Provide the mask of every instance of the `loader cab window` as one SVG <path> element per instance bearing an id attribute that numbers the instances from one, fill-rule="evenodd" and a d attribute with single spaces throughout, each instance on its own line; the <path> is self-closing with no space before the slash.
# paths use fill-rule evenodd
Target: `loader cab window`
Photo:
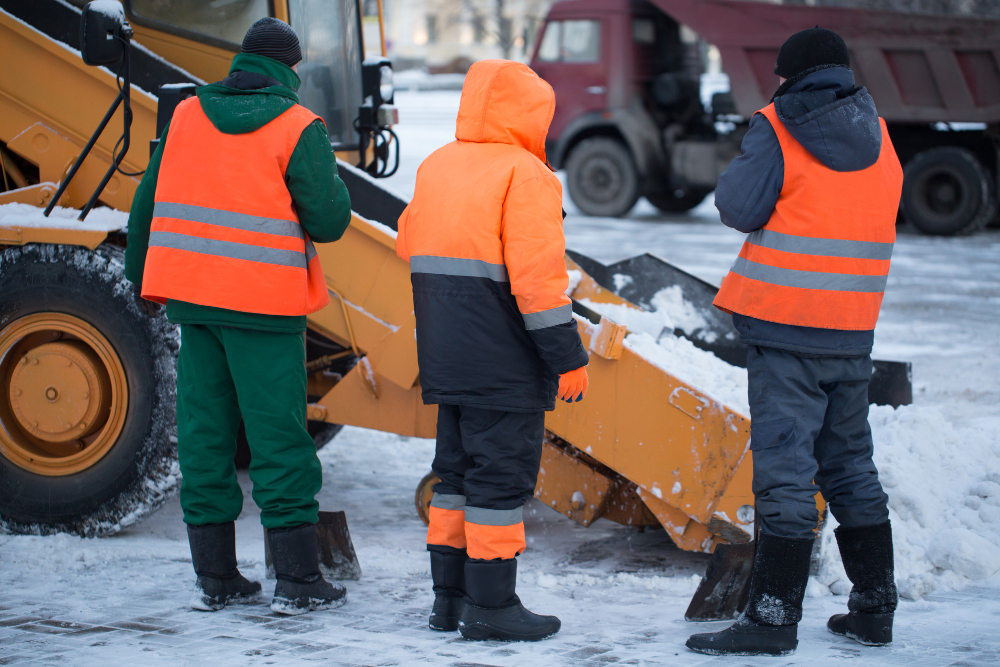
<path id="1" fill-rule="evenodd" d="M 137 23 L 168 32 L 208 37 L 206 41 L 227 48 L 239 47 L 246 32 L 256 20 L 271 15 L 271 0 L 123 0 L 128 16 Z"/>
<path id="2" fill-rule="evenodd" d="M 361 70 L 363 58 L 362 27 L 357 0 L 288 0 L 290 23 L 299 36 L 303 59 L 298 68 L 301 85 L 298 92 L 301 104 L 324 119 L 332 143 L 337 150 L 352 150 L 358 148 L 358 137 L 352 126 L 362 103 Z"/>
<path id="3" fill-rule="evenodd" d="M 538 60 L 544 62 L 591 63 L 600 61 L 601 34 L 600 22 L 593 20 L 548 21 L 539 47 Z"/>

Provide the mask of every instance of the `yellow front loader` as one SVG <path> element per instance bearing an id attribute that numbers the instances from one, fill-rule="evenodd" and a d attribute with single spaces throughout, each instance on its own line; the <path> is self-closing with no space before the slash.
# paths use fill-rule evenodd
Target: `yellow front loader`
<path id="1" fill-rule="evenodd" d="M 130 100 L 109 117 L 108 128 L 70 181 L 67 177 L 121 86 L 115 67 L 86 67 L 78 50 L 80 12 L 56 0 L 0 0 L 0 36 L 6 64 L 0 71 L 0 204 L 21 204 L 0 208 L 0 523 L 14 532 L 105 534 L 135 522 L 166 499 L 177 483 L 173 366 L 178 337 L 161 312 L 149 312 L 123 278 L 124 219 L 97 208 L 81 223 L 60 209 L 45 219 L 33 207 L 86 208 L 95 188 L 100 204 L 127 212 L 153 142 L 181 93 L 197 83 L 221 79 L 245 29 L 266 13 L 290 22 L 303 40 L 302 102 L 326 119 L 355 208 L 353 222 L 341 242 L 318 245 L 332 303 L 308 319 L 309 423 L 320 445 L 345 424 L 426 438 L 435 436 L 436 408 L 421 403 L 408 265 L 394 254 L 395 222 L 405 203 L 380 187 L 373 177 L 387 173 L 387 130 L 395 118 L 385 80 L 387 61 L 364 62 L 361 3 L 356 0 L 231 0 L 227 2 L 121 0 L 134 34 Z M 582 339 L 591 352 L 591 389 L 586 402 L 560 405 L 546 420 L 547 433 L 536 498 L 584 526 L 602 518 L 628 525 L 664 528 L 680 549 L 716 554 L 705 585 L 689 611 L 691 618 L 730 617 L 738 607 L 750 560 L 754 520 L 748 418 L 647 360 L 625 341 L 626 329 L 582 304 L 610 303 L 637 309 L 659 288 L 678 283 L 708 310 L 713 288 L 649 255 L 612 268 L 578 255 L 567 255 L 567 265 L 581 276 L 572 294 Z M 709 318 L 718 336 L 699 336 L 695 343 L 731 362 L 740 361 L 727 322 Z M 907 402 L 906 367 L 887 365 L 886 402 Z M 131 148 L 122 160 L 116 144 L 126 108 L 131 109 Z M 417 486 L 417 511 L 425 516 L 433 478 L 429 475 Z M 614 272 L 635 278 L 621 294 L 612 289 Z"/>

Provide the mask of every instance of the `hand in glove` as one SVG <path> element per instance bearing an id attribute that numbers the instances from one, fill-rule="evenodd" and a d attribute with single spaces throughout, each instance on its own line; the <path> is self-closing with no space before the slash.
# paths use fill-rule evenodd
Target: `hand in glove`
<path id="1" fill-rule="evenodd" d="M 586 394 L 589 384 L 589 380 L 586 365 L 576 369 L 560 375 L 557 397 L 566 402 L 573 402 L 582 400 Z"/>

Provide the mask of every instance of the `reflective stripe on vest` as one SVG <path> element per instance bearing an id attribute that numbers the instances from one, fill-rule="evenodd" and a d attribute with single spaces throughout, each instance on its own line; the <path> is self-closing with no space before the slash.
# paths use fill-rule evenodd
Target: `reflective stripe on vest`
<path id="1" fill-rule="evenodd" d="M 169 299 L 244 312 L 293 316 L 307 315 L 324 307 L 330 299 L 316 250 L 298 221 L 295 205 L 285 183 L 285 169 L 303 131 L 319 117 L 297 104 L 254 132 L 235 135 L 223 134 L 212 125 L 196 97 L 183 101 L 175 110 L 168 132 L 157 180 L 152 224 L 142 288 L 143 297 L 163 303 Z"/>
<path id="2" fill-rule="evenodd" d="M 291 221 L 258 217 L 217 209 L 164 202 L 156 202 L 154 206 L 154 218 L 168 218 L 272 235 L 297 239 L 303 244 L 301 251 L 201 237 L 173 231 L 151 231 L 149 246 L 169 248 L 248 261 L 307 269 L 309 263 L 316 254 L 315 246 L 306 238 L 303 230 L 299 224 Z"/>
<path id="3" fill-rule="evenodd" d="M 777 116 L 772 104 L 759 111 L 768 119 L 778 139 L 784 164 L 784 180 L 778 201 L 765 227 L 749 234 L 714 303 L 720 309 L 778 323 L 840 330 L 869 330 L 875 328 L 887 280 L 895 235 L 895 222 L 902 181 L 902 171 L 883 121 L 880 156 L 873 166 L 854 172 L 838 172 L 826 167 L 794 139 Z"/>

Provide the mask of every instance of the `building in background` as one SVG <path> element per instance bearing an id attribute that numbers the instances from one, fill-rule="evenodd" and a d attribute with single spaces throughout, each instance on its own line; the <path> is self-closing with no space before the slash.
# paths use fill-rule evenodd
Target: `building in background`
<path id="1" fill-rule="evenodd" d="M 397 70 L 424 67 L 433 72 L 464 72 L 473 61 L 488 58 L 503 58 L 524 61 L 529 60 L 536 35 L 553 0 L 383 0 L 386 23 L 386 36 L 388 52 L 393 59 Z"/>

